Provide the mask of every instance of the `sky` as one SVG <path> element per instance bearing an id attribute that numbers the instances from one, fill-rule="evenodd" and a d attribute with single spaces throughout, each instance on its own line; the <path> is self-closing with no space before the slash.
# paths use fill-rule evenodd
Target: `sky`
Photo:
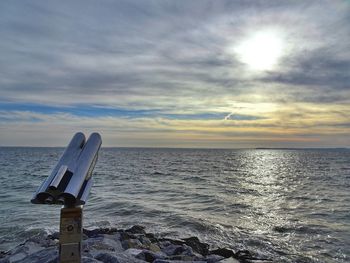
<path id="1" fill-rule="evenodd" d="M 65 146 L 75 132 L 100 132 L 105 147 L 184 147 L 217 148 L 293 147 L 350 147 L 350 1 L 341 0 L 293 1 L 174 0 L 74 1 L 1 0 L 0 8 L 0 146 Z"/>

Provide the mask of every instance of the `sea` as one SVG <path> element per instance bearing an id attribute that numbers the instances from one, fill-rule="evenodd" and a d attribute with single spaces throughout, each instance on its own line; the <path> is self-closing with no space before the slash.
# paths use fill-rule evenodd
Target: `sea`
<path id="1" fill-rule="evenodd" d="M 101 148 L 93 176 L 94 184 L 87 203 L 84 207 L 84 227 L 91 229 L 101 227 L 127 228 L 133 225 L 144 225 L 147 231 L 171 238 L 184 238 L 196 235 L 201 241 L 209 243 L 213 247 L 227 247 L 236 251 L 246 249 L 261 258 L 271 259 L 275 262 L 350 262 L 350 149 L 175 149 L 153 148 Z M 48 148 L 2 147 L 0 151 L 0 250 L 5 251 L 14 247 L 34 235 L 44 232 L 51 233 L 58 231 L 59 225 L 60 206 L 31 204 L 30 199 L 43 180 L 47 177 L 63 152 L 65 148 Z"/>

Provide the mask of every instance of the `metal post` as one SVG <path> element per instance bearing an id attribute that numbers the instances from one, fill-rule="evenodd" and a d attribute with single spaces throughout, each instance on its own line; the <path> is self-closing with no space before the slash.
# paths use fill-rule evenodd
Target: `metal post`
<path id="1" fill-rule="evenodd" d="M 79 132 L 75 134 L 59 161 L 48 178 L 40 186 L 33 196 L 31 202 L 35 204 L 46 204 L 65 205 L 61 208 L 60 221 L 59 252 L 59 263 L 81 263 L 82 245 L 82 222 L 83 214 L 82 212 L 83 206 L 86 202 L 93 183 L 92 178 L 92 173 L 98 158 L 98 153 L 102 143 L 101 136 L 97 133 L 92 133 L 87 141 L 85 141 L 85 135 Z"/>
<path id="2" fill-rule="evenodd" d="M 64 207 L 61 209 L 60 224 L 59 247 L 59 263 L 81 263 L 82 234 L 82 212 L 83 206 L 76 206 L 74 207 Z"/>

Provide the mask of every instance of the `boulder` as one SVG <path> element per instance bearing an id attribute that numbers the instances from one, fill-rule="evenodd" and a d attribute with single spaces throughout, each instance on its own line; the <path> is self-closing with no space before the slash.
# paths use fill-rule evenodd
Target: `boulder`
<path id="1" fill-rule="evenodd" d="M 182 253 L 187 249 L 183 247 L 184 246 L 171 244 L 167 246 L 162 249 L 162 253 L 163 251 L 166 255 L 170 256 L 183 254 Z"/>
<path id="2" fill-rule="evenodd" d="M 218 262 L 223 263 L 236 263 L 240 261 L 249 263 L 272 262 L 265 259 L 254 258 L 248 250 L 241 250 L 236 253 L 227 248 L 220 248 L 209 251 L 209 245 L 205 243 L 200 242 L 197 237 L 192 237 L 179 240 L 167 238 L 157 238 L 154 234 L 146 233 L 143 226 L 135 226 L 125 230 L 118 230 L 115 228 L 107 228 L 88 230 L 84 229 L 84 234 L 86 238 L 82 243 L 82 262 L 85 263 L 143 263 L 147 262 L 160 263 L 214 263 Z M 0 254 L 0 263 L 34 263 L 38 262 L 43 263 L 54 263 L 58 262 L 58 233 L 54 233 L 50 235 L 42 234 L 31 237 L 27 241 L 11 250 Z"/>
<path id="3" fill-rule="evenodd" d="M 101 261 L 99 261 L 93 258 L 89 257 L 82 257 L 82 263 L 101 263 Z"/>
<path id="4" fill-rule="evenodd" d="M 205 261 L 190 261 L 184 260 L 186 261 L 180 260 L 171 260 L 156 259 L 156 260 L 152 262 L 154 263 L 208 263 Z"/>
<path id="5" fill-rule="evenodd" d="M 151 243 L 148 248 L 149 250 L 155 253 L 162 251 L 161 250 L 159 246 L 157 244 Z"/>
<path id="6" fill-rule="evenodd" d="M 208 255 L 205 259 L 206 262 L 209 263 L 213 263 L 221 261 L 219 262 L 221 263 L 224 258 L 225 260 L 225 258 L 219 255 L 211 254 L 212 255 Z"/>
<path id="7" fill-rule="evenodd" d="M 145 227 L 138 225 L 134 225 L 136 226 L 133 226 L 130 228 L 126 230 L 125 231 L 125 232 L 135 234 L 140 234 L 144 235 L 146 234 L 145 229 Z"/>
<path id="8" fill-rule="evenodd" d="M 135 257 L 142 260 L 143 260 L 147 262 L 152 262 L 157 259 L 163 259 L 167 256 L 165 254 L 160 252 L 156 253 L 152 252 L 148 250 L 144 250 Z"/>
<path id="9" fill-rule="evenodd" d="M 186 245 L 190 246 L 193 250 L 194 251 L 204 256 L 208 255 L 209 251 L 209 245 L 205 243 L 200 242 L 198 238 L 196 237 L 189 237 L 191 238 L 182 239 L 184 240 Z"/>
<path id="10" fill-rule="evenodd" d="M 96 237 L 102 234 L 113 234 L 117 232 L 118 230 L 115 228 L 99 228 L 97 229 L 90 230 L 86 229 L 83 229 L 83 234 L 84 234 L 89 238 Z"/>
<path id="11" fill-rule="evenodd" d="M 9 262 L 33 263 L 39 263 L 37 262 L 44 263 L 56 263 L 58 259 L 58 252 L 56 247 L 52 247 L 52 248 L 43 249 L 32 254 L 26 256 L 26 257 L 18 259 L 17 261 L 15 257 L 10 257 L 9 260 Z"/>
<path id="12" fill-rule="evenodd" d="M 225 258 L 229 258 L 235 256 L 235 254 L 232 250 L 225 248 L 217 248 L 219 249 L 212 250 L 208 253 L 218 255 L 223 257 Z"/>
<path id="13" fill-rule="evenodd" d="M 230 257 L 232 258 L 227 258 L 218 262 L 222 263 L 240 263 L 237 259 Z"/>
<path id="14" fill-rule="evenodd" d="M 106 253 L 100 253 L 96 255 L 95 258 L 96 259 L 102 262 L 107 263 L 121 263 L 118 260 L 118 258 L 110 254 Z"/>
<path id="15" fill-rule="evenodd" d="M 122 246 L 125 250 L 127 249 L 134 248 L 141 249 L 139 248 L 144 248 L 143 244 L 137 239 L 130 239 L 126 240 L 123 240 L 122 242 Z"/>

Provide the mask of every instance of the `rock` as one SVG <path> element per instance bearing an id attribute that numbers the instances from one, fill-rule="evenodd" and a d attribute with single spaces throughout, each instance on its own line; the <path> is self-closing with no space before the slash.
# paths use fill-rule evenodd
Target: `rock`
<path id="1" fill-rule="evenodd" d="M 162 249 L 168 246 L 172 245 L 172 243 L 170 241 L 166 240 L 164 241 L 162 241 L 158 242 L 159 247 Z"/>
<path id="2" fill-rule="evenodd" d="M 122 246 L 125 250 L 131 248 L 136 248 L 141 249 L 139 248 L 144 248 L 143 244 L 137 239 L 128 239 L 130 240 L 126 240 L 122 241 Z"/>
<path id="3" fill-rule="evenodd" d="M 251 252 L 247 250 L 239 250 L 239 251 L 235 253 L 234 257 L 239 260 L 243 262 L 250 263 L 259 263 L 264 262 L 268 263 L 273 261 L 270 259 L 264 258 L 260 258 L 253 256 Z"/>
<path id="4" fill-rule="evenodd" d="M 118 231 L 120 238 L 121 242 L 122 240 L 135 239 L 136 237 L 134 234 L 128 233 L 124 231 L 120 231 L 119 233 Z"/>
<path id="5" fill-rule="evenodd" d="M 82 263 L 99 263 L 102 261 L 99 261 L 93 258 L 87 257 L 82 257 Z"/>
<path id="6" fill-rule="evenodd" d="M 143 260 L 147 262 L 152 262 L 157 259 L 163 259 L 167 256 L 165 254 L 161 253 L 154 253 L 150 251 L 146 250 L 144 250 L 135 257 L 142 260 Z"/>
<path id="7" fill-rule="evenodd" d="M 117 247 L 117 243 L 107 239 L 102 236 L 98 236 L 100 237 L 90 238 L 88 239 L 83 241 L 82 246 L 82 248 L 84 252 L 95 251 L 115 251 L 118 246 Z"/>
<path id="8" fill-rule="evenodd" d="M 113 235 L 105 234 L 101 237 L 103 237 L 103 243 L 107 245 L 108 246 L 112 247 L 114 251 L 118 252 L 122 252 L 123 250 L 122 244 L 120 240 L 119 241 L 119 236 Z"/>
<path id="9" fill-rule="evenodd" d="M 212 250 L 208 253 L 218 255 L 223 257 L 225 258 L 229 258 L 235 256 L 235 254 L 232 250 L 225 248 L 219 248 L 215 250 Z"/>
<path id="10" fill-rule="evenodd" d="M 145 247 L 149 247 L 151 245 L 151 241 L 146 237 L 145 236 L 141 236 L 139 239 L 139 240 Z"/>
<path id="11" fill-rule="evenodd" d="M 105 263 L 121 263 L 118 260 L 118 258 L 107 253 L 100 253 L 96 255 L 95 258 L 96 259 Z"/>
<path id="12" fill-rule="evenodd" d="M 219 255 L 213 254 L 212 255 L 208 255 L 205 259 L 205 260 L 207 263 L 211 263 L 220 262 L 218 261 L 223 262 L 220 260 L 222 260 L 225 258 Z"/>
<path id="13" fill-rule="evenodd" d="M 272 260 L 264 259 L 247 259 L 241 262 L 248 263 L 270 263 L 274 262 Z M 306 262 L 304 261 L 297 261 L 300 262 Z"/>
<path id="14" fill-rule="evenodd" d="M 253 259 L 253 257 L 251 253 L 249 252 L 251 251 L 245 250 L 240 250 L 236 252 L 234 256 L 237 259 L 245 260 L 248 259 Z"/>
<path id="15" fill-rule="evenodd" d="M 138 225 L 136 225 L 134 226 L 129 229 L 125 230 L 125 232 L 135 234 L 140 234 L 145 235 L 146 233 L 144 229 L 145 229 L 145 227 Z"/>
<path id="16" fill-rule="evenodd" d="M 162 253 L 163 252 L 167 255 L 169 256 L 178 255 L 185 251 L 185 248 L 183 247 L 184 246 L 171 244 L 167 246 L 162 249 Z"/>
<path id="17" fill-rule="evenodd" d="M 218 262 L 222 263 L 240 263 L 237 259 L 230 257 L 232 258 L 227 258 Z"/>
<path id="18" fill-rule="evenodd" d="M 124 252 L 123 253 L 119 253 L 116 255 L 118 259 L 119 263 L 145 263 L 145 261 L 143 260 L 138 259 L 133 256 L 132 256 L 129 254 Z"/>
<path id="19" fill-rule="evenodd" d="M 246 250 L 240 250 L 236 252 L 235 255 L 239 257 L 250 257 L 252 256 L 250 251 Z"/>
<path id="20" fill-rule="evenodd" d="M 182 245 L 186 243 L 182 240 L 171 239 L 165 238 L 161 238 L 163 239 L 159 239 L 159 243 L 163 244 L 169 244 Z M 168 245 L 164 245 L 166 246 Z"/>
<path id="21" fill-rule="evenodd" d="M 48 235 L 48 238 L 52 240 L 58 240 L 59 238 L 59 232 L 55 232 L 53 233 Z"/>
<path id="22" fill-rule="evenodd" d="M 32 243 L 32 244 L 34 243 L 42 247 L 47 247 L 56 245 L 58 240 L 51 239 L 49 235 L 44 231 L 40 231 L 40 232 L 35 234 L 27 239 L 24 243 L 23 245 L 28 246 L 27 244 Z"/>
<path id="23" fill-rule="evenodd" d="M 136 258 L 143 260 L 147 262 L 153 262 L 156 258 L 154 254 L 155 253 L 153 253 L 149 251 L 146 250 L 141 252 L 137 255 L 136 254 Z"/>
<path id="24" fill-rule="evenodd" d="M 41 246 L 42 247 L 47 247 L 54 246 L 58 244 L 58 239 L 51 239 L 47 237 L 39 236 L 35 236 L 30 238 L 24 243 L 31 243 L 29 242 L 35 243 Z"/>
<path id="25" fill-rule="evenodd" d="M 95 263 L 99 262 L 118 263 L 142 263 L 146 262 L 161 263 L 214 263 L 218 262 L 225 263 L 236 263 L 240 262 L 251 263 L 273 262 L 271 260 L 256 258 L 247 250 L 241 250 L 236 253 L 227 248 L 220 248 L 210 251 L 208 244 L 200 242 L 197 237 L 192 237 L 180 240 L 165 238 L 158 238 L 153 234 L 145 233 L 144 227 L 140 226 L 134 226 L 127 230 L 118 230 L 115 228 L 107 228 L 88 230 L 83 230 L 87 239 L 83 240 L 82 249 L 83 247 L 82 263 Z M 0 263 L 34 263 L 38 262 L 43 263 L 56 263 L 58 260 L 58 232 L 49 235 L 43 234 L 35 235 L 22 244 L 7 252 L 0 252 Z"/>
<path id="26" fill-rule="evenodd" d="M 117 229 L 115 228 L 99 228 L 91 230 L 83 229 L 83 234 L 90 238 L 92 237 L 96 237 L 102 234 L 112 234 L 117 232 Z"/>
<path id="27" fill-rule="evenodd" d="M 14 258 L 10 258 L 9 261 L 10 262 L 32 263 L 39 263 L 37 262 L 44 263 L 56 263 L 58 259 L 58 252 L 56 247 L 52 247 L 54 248 L 49 248 L 41 250 L 18 260 L 17 260 Z"/>
<path id="28" fill-rule="evenodd" d="M 157 243 L 159 241 L 154 234 L 150 233 L 146 233 L 145 237 L 146 236 L 152 243 Z"/>
<path id="29" fill-rule="evenodd" d="M 184 255 L 175 255 L 173 256 L 169 256 L 168 259 L 171 260 L 182 261 L 180 262 L 184 261 L 188 262 L 188 261 L 192 262 L 193 261 L 197 261 L 197 258 L 192 256 Z"/>
<path id="30" fill-rule="evenodd" d="M 181 246 L 183 247 L 183 250 L 181 254 L 183 255 L 194 256 L 195 256 L 195 255 L 192 248 L 189 246 L 185 245 Z"/>
<path id="31" fill-rule="evenodd" d="M 87 236 L 89 238 L 97 237 L 99 234 L 99 229 L 87 230 L 89 229 L 83 229 L 83 234 Z"/>
<path id="32" fill-rule="evenodd" d="M 175 260 L 171 260 L 156 259 L 156 260 L 152 262 L 154 263 L 208 263 L 205 261 L 189 261 Z"/>
<path id="33" fill-rule="evenodd" d="M 176 245 L 172 244 L 168 246 L 167 246 L 162 249 L 162 252 L 166 254 L 169 257 L 166 259 L 170 260 L 185 261 L 197 261 L 203 259 L 202 255 L 198 255 L 198 256 L 194 254 L 192 248 L 186 245 Z"/>
<path id="34" fill-rule="evenodd" d="M 156 244 L 152 243 L 151 243 L 148 248 L 149 250 L 156 253 L 161 251 L 160 247 Z"/>
<path id="35" fill-rule="evenodd" d="M 26 242 L 16 247 L 8 252 L 7 253 L 7 259 L 11 262 L 15 262 L 20 260 L 28 256 L 37 252 L 45 249 L 47 247 L 42 246 L 42 245 L 35 242 L 30 241 L 26 241 Z"/>
<path id="36" fill-rule="evenodd" d="M 184 240 L 186 245 L 190 246 L 194 251 L 204 256 L 208 255 L 209 251 L 209 245 L 205 243 L 200 242 L 198 238 L 196 237 L 189 237 L 191 238 L 182 239 Z"/>
<path id="37" fill-rule="evenodd" d="M 140 249 L 131 248 L 126 250 L 125 249 L 125 253 L 126 253 L 135 257 L 143 251 L 144 250 Z"/>

